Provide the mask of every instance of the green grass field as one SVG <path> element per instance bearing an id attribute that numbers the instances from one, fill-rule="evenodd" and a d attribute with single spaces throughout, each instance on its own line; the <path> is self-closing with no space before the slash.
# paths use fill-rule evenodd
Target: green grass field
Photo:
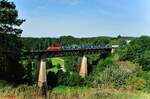
<path id="1" fill-rule="evenodd" d="M 64 60 L 60 58 L 51 58 L 52 64 L 54 65 L 56 65 L 61 64 L 59 65 L 64 66 Z"/>
<path id="2" fill-rule="evenodd" d="M 52 68 L 47 69 L 47 72 L 51 71 L 52 72 L 57 73 L 58 71 L 59 69 L 60 71 L 60 67 L 62 68 L 65 70 L 64 65 L 64 60 L 60 58 L 48 58 L 48 61 L 51 61 L 53 66 Z M 59 68 L 58 66 L 60 65 L 60 66 Z"/>

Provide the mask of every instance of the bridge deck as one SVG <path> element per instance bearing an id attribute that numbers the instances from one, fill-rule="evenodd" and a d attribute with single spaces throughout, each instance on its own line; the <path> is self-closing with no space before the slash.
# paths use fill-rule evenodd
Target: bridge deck
<path id="1" fill-rule="evenodd" d="M 111 47 L 105 47 L 101 48 L 95 48 L 81 49 L 68 49 L 60 50 L 52 51 L 46 50 L 32 51 L 26 52 L 23 54 L 28 55 L 34 56 L 38 55 L 42 55 L 55 56 L 61 56 L 76 55 L 90 54 L 103 53 L 110 53 L 112 49 Z"/>

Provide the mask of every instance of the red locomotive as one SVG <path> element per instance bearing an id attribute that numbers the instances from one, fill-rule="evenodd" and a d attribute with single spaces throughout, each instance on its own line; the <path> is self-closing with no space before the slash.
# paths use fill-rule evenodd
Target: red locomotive
<path id="1" fill-rule="evenodd" d="M 62 47 L 57 45 L 52 45 L 54 46 L 50 46 L 46 49 L 49 51 L 57 51 L 62 50 Z"/>

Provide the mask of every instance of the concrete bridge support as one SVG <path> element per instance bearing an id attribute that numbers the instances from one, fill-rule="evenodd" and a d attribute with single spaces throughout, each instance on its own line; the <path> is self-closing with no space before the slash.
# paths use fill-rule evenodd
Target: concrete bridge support
<path id="1" fill-rule="evenodd" d="M 87 76 L 88 72 L 87 67 L 87 57 L 85 55 L 82 57 L 80 69 L 80 73 L 79 73 L 82 78 L 85 78 L 83 77 Z"/>
<path id="2" fill-rule="evenodd" d="M 115 51 L 114 47 L 111 51 L 111 53 L 114 53 Z"/>
<path id="3" fill-rule="evenodd" d="M 42 58 L 40 64 L 39 70 L 38 83 L 38 88 L 39 86 L 37 94 L 37 99 L 42 99 L 40 98 L 45 99 L 47 99 L 47 81 L 46 68 L 46 59 Z"/>

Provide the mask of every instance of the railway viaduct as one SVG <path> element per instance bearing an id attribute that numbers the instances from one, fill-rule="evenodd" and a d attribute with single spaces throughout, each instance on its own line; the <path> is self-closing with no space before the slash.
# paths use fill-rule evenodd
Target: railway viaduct
<path id="1" fill-rule="evenodd" d="M 91 54 L 104 54 L 111 53 L 111 52 L 113 48 L 109 46 L 105 46 L 101 47 L 99 46 L 98 48 L 98 46 L 94 48 L 88 48 L 72 49 L 68 49 L 53 51 L 43 50 L 37 51 L 33 51 L 25 52 L 24 54 L 33 58 L 38 58 L 39 62 L 40 62 L 39 67 L 38 84 L 39 89 L 37 93 L 37 96 L 42 97 L 42 96 L 46 96 L 47 85 L 46 66 L 46 58 L 49 57 L 67 56 L 72 56 L 76 55 L 82 57 L 80 66 L 80 70 L 79 74 L 83 79 L 87 74 L 88 70 L 87 69 L 88 65 L 87 67 L 87 59 L 86 55 Z"/>

